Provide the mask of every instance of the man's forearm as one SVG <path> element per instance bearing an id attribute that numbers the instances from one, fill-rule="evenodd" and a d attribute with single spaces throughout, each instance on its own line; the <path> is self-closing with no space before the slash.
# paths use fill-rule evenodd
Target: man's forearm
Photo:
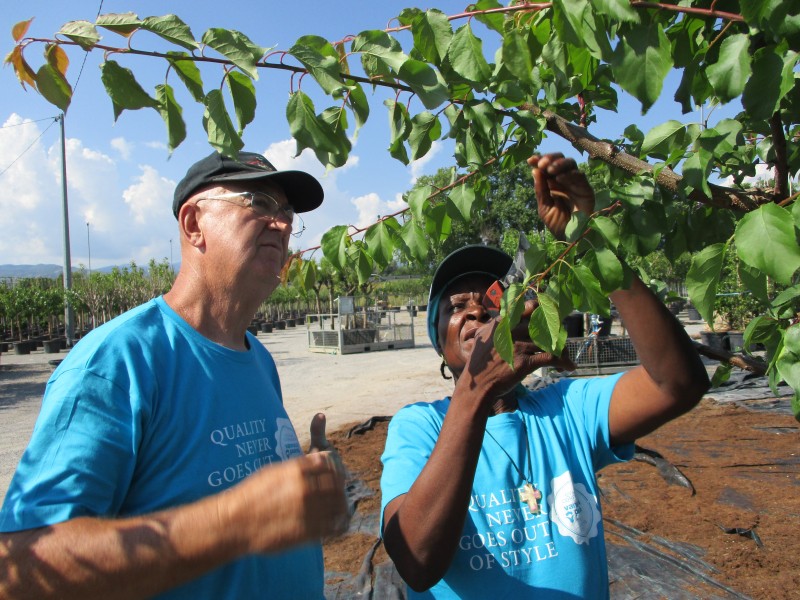
<path id="1" fill-rule="evenodd" d="M 0 535 L 0 557 L 4 565 L 0 577 L 0 598 L 145 598 L 184 583 L 237 557 L 242 551 L 236 546 L 232 531 L 224 531 L 218 517 L 215 498 L 208 498 L 193 504 L 146 516 L 124 519 L 78 518 L 51 526 Z"/>

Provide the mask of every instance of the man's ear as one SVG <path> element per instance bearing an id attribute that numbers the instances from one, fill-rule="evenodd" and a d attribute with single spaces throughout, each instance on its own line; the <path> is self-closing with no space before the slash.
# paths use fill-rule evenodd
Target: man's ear
<path id="1" fill-rule="evenodd" d="M 199 213 L 197 205 L 192 202 L 186 202 L 181 207 L 178 214 L 178 221 L 180 230 L 182 235 L 192 246 L 201 247 L 204 243 L 204 234 L 199 219 Z"/>

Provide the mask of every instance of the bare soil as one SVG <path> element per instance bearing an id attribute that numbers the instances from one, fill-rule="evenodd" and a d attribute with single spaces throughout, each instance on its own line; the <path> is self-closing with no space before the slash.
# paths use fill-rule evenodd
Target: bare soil
<path id="1" fill-rule="evenodd" d="M 699 548 L 703 560 L 716 570 L 714 580 L 750 598 L 763 599 L 800 598 L 800 569 L 797 562 L 800 551 L 800 426 L 791 416 L 767 411 L 757 411 L 705 399 L 696 409 L 639 441 L 641 447 L 658 452 L 687 478 L 695 490 L 667 482 L 656 466 L 637 460 L 607 468 L 598 475 L 603 494 L 601 500 L 609 540 L 620 524 L 640 531 L 645 538 L 662 539 Z M 375 493 L 357 504 L 357 515 L 377 514 L 379 509 L 380 455 L 384 446 L 387 422 L 377 422 L 373 429 L 348 437 L 349 426 L 328 436 L 341 454 L 349 471 Z M 325 542 L 326 572 L 356 575 L 377 539 L 362 530 Z M 371 563 L 379 564 L 388 558 L 380 545 Z"/>

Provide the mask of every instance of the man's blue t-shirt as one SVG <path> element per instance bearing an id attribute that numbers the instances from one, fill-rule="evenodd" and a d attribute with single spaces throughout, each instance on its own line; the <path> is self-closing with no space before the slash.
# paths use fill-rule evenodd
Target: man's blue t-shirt
<path id="1" fill-rule="evenodd" d="M 188 503 L 231 487 L 261 467 L 302 455 L 298 439 L 285 411 L 274 361 L 263 345 L 248 333 L 249 350 L 240 352 L 225 348 L 200 335 L 167 305 L 163 298 L 157 298 L 124 314 L 94 331 L 72 349 L 50 378 L 32 437 L 11 483 L 0 514 L 0 531 L 8 532 L 41 527 L 81 516 L 114 517 L 135 516 Z M 323 598 L 323 561 L 319 543 L 276 554 L 244 557 L 162 596 L 166 598 Z"/>
<path id="2" fill-rule="evenodd" d="M 634 444 L 612 448 L 608 437 L 608 411 L 611 395 L 619 376 L 598 379 L 565 380 L 520 397 L 518 411 L 489 417 L 478 463 L 465 522 L 455 557 L 443 579 L 427 592 L 417 593 L 408 588 L 409 598 L 608 598 L 607 565 L 595 472 L 608 464 L 631 458 Z M 409 490 L 431 455 L 450 403 L 450 397 L 437 402 L 413 404 L 400 410 L 391 421 L 383 457 L 381 518 L 387 503 Z M 519 468 L 540 493 L 538 514 L 519 499 L 524 483 Z"/>

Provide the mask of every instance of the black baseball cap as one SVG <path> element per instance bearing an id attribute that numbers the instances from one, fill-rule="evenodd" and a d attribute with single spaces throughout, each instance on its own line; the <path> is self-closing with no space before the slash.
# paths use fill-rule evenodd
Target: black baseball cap
<path id="1" fill-rule="evenodd" d="M 434 274 L 429 294 L 427 315 L 428 333 L 434 348 L 439 351 L 437 330 L 438 312 L 438 306 L 441 295 L 451 283 L 464 276 L 475 274 L 482 274 L 495 279 L 501 279 L 508 273 L 513 261 L 512 257 L 503 251 L 493 247 L 482 245 L 467 245 L 449 254 L 440 264 Z"/>
<path id="2" fill-rule="evenodd" d="M 215 183 L 270 180 L 281 186 L 290 204 L 297 213 L 305 212 L 315 209 L 322 203 L 324 196 L 323 190 L 317 179 L 308 173 L 300 171 L 279 171 L 262 155 L 249 152 L 239 152 L 236 160 L 214 152 L 208 156 L 192 165 L 174 190 L 173 212 L 176 217 L 183 203 L 199 188 Z"/>

